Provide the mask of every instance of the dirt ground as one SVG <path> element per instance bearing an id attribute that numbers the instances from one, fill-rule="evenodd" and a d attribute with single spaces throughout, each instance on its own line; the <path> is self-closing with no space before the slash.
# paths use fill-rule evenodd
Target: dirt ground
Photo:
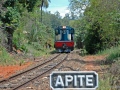
<path id="1" fill-rule="evenodd" d="M 81 60 L 83 60 L 85 64 L 84 65 L 82 70 L 89 71 L 100 71 L 101 69 L 101 65 L 94 63 L 97 61 L 105 60 L 105 56 L 87 55 L 82 57 L 78 55 L 73 54 L 73 56 L 72 55 L 71 53 L 71 56 L 68 58 L 73 57 L 76 57 L 74 56 L 81 58 Z M 7 66 L 0 66 L 0 79 L 7 78 L 12 75 L 19 71 L 24 69 L 28 67 L 33 64 L 32 62 L 28 62 L 24 64 L 20 66 L 21 65 Z M 72 63 L 70 64 L 74 66 L 74 64 Z"/>
<path id="2" fill-rule="evenodd" d="M 76 72 L 76 70 L 79 71 L 96 71 L 98 74 L 105 71 L 102 70 L 101 64 L 98 62 L 102 62 L 100 61 L 105 60 L 106 56 L 96 55 L 88 55 L 82 56 L 77 53 L 73 53 L 75 52 L 71 53 L 70 53 L 67 59 L 58 69 L 58 70 L 67 71 L 75 70 Z M 7 66 L 0 66 L 0 80 L 5 79 L 3 78 L 8 78 L 8 77 L 13 75 L 14 74 L 18 72 L 26 69 L 29 68 L 39 62 L 42 63 L 45 59 L 45 57 L 39 57 L 39 59 L 36 59 L 32 61 L 31 60 L 29 61 L 28 59 L 28 62 L 23 64 L 20 66 L 21 65 Z M 36 82 L 29 85 L 28 86 L 21 89 L 22 90 L 51 90 L 49 83 L 49 77 L 47 76 L 44 77 L 39 79 L 35 81 Z M 37 85 L 36 87 L 36 83 L 37 81 Z M 53 56 L 52 54 L 50 57 Z M 47 56 L 46 58 L 48 58 Z"/>
<path id="3" fill-rule="evenodd" d="M 105 60 L 106 56 L 105 55 L 101 56 L 103 55 L 88 55 L 84 57 L 83 58 L 83 59 L 86 63 L 84 67 L 85 70 L 88 71 L 100 71 L 101 70 L 101 66 L 100 63 L 96 63 L 99 62 L 100 62 L 104 60 Z"/>
<path id="4" fill-rule="evenodd" d="M 29 62 L 25 63 L 22 65 L 21 66 L 19 65 L 5 66 L 0 66 L 0 79 L 7 78 L 12 75 L 16 73 L 18 71 L 22 70 L 26 68 L 32 64 L 32 62 Z"/>
<path id="5" fill-rule="evenodd" d="M 103 59 L 104 61 L 106 56 L 91 55 L 81 56 L 80 57 L 79 53 L 73 53 L 75 52 L 71 53 L 70 53 L 67 59 L 68 60 L 64 60 L 66 61 L 62 63 L 63 64 L 59 66 L 56 70 L 63 71 L 96 71 L 100 76 L 103 75 L 103 72 L 104 72 L 102 66 L 104 66 L 99 63 L 99 61 L 100 63 Z M 33 83 L 30 85 L 28 86 L 32 88 L 31 90 L 52 90 L 50 87 L 49 80 L 50 82 L 49 78 L 50 79 L 48 76 L 44 76 L 41 80 L 41 78 L 37 81 L 41 81 L 40 82 L 38 85 L 38 87 L 34 86 L 34 83 Z M 28 89 L 24 88 L 23 90 L 30 90 Z M 102 74 L 100 74 L 101 72 L 102 72 Z"/>

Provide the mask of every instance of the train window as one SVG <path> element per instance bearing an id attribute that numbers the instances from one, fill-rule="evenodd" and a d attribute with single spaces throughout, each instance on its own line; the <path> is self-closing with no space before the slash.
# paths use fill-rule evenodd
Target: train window
<path id="1" fill-rule="evenodd" d="M 65 34 L 66 34 L 66 30 L 62 30 L 62 33 Z"/>
<path id="2" fill-rule="evenodd" d="M 74 29 L 71 29 L 71 34 L 74 34 Z"/>
<path id="3" fill-rule="evenodd" d="M 73 40 L 73 34 L 71 34 L 71 40 Z"/>
<path id="4" fill-rule="evenodd" d="M 56 28 L 55 33 L 56 36 L 57 34 L 58 36 L 59 32 Z"/>

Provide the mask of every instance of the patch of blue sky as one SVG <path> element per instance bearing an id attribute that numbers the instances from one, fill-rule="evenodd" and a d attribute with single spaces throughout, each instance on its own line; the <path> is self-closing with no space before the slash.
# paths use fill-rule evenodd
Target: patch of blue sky
<path id="1" fill-rule="evenodd" d="M 47 10 L 48 11 L 49 11 L 54 14 L 57 10 L 63 18 L 67 12 L 68 14 L 69 12 L 69 8 L 68 10 L 69 2 L 68 0 L 51 0 L 50 4 L 49 2 L 49 6 Z"/>

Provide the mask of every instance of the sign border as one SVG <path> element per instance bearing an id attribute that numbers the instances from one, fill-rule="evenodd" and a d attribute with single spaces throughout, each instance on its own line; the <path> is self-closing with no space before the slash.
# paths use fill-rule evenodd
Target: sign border
<path id="1" fill-rule="evenodd" d="M 98 86 L 98 73 L 97 73 L 94 71 L 53 71 L 50 75 L 50 88 L 52 88 L 52 90 L 61 90 L 65 89 L 66 90 L 70 89 L 79 90 L 77 89 L 82 90 L 96 90 Z M 95 74 L 97 78 L 96 79 L 96 87 L 94 88 L 53 88 L 51 84 L 52 84 L 51 78 L 54 73 L 94 73 Z"/>

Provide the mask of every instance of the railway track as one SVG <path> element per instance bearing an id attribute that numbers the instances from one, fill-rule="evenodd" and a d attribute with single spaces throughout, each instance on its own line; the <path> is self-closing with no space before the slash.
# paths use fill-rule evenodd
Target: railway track
<path id="1" fill-rule="evenodd" d="M 54 69 L 58 66 L 66 59 L 67 59 L 68 54 L 59 54 L 57 55 L 52 58 L 45 61 L 44 63 L 40 64 L 37 65 L 30 69 L 17 74 L 12 76 L 7 79 L 1 80 L 0 83 L 0 90 L 16 90 L 31 82 L 47 73 Z"/>

